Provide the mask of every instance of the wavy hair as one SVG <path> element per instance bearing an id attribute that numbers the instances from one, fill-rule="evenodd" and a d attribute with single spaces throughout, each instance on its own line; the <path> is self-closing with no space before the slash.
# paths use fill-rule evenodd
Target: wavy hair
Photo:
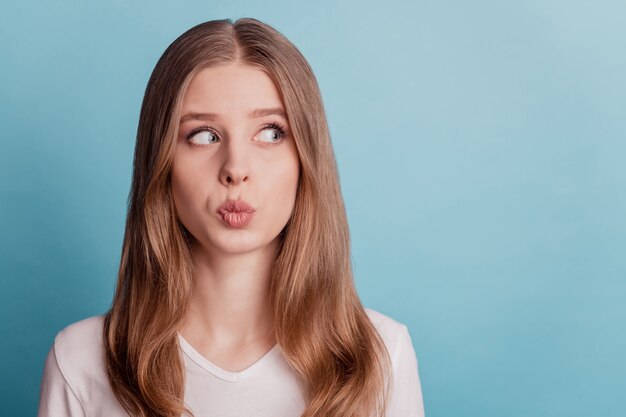
<path id="1" fill-rule="evenodd" d="M 277 86 L 283 101 L 300 160 L 300 174 L 294 210 L 281 235 L 279 250 L 271 272 L 270 302 L 274 311 L 276 339 L 289 365 L 305 382 L 307 403 L 302 417 L 347 417 L 384 416 L 390 389 L 390 358 L 382 339 L 369 319 L 356 292 L 351 266 L 349 231 L 337 168 L 319 87 L 310 66 L 295 46 L 271 26 L 250 17 L 234 21 L 227 19 L 205 22 L 186 31 L 168 47 L 158 61 L 147 84 L 139 119 L 125 231 L 115 294 L 104 324 L 105 362 L 110 385 L 120 403 L 131 415 L 143 417 L 173 417 L 192 412 L 184 404 L 184 365 L 177 339 L 177 331 L 186 313 L 192 289 L 192 265 L 189 247 L 192 237 L 178 219 L 170 189 L 170 177 L 183 95 L 191 79 L 200 69 L 238 61 L 265 71 Z"/>

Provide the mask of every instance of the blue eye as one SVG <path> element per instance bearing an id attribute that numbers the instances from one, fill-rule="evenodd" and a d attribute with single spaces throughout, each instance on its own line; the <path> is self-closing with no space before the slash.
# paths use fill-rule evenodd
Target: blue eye
<path id="1" fill-rule="evenodd" d="M 268 140 L 260 140 L 264 142 L 271 144 L 275 144 L 280 142 L 286 135 L 284 128 L 276 123 L 272 123 L 263 127 L 260 133 Z"/>
<path id="2" fill-rule="evenodd" d="M 266 128 L 261 131 L 261 136 L 263 140 L 269 142 L 273 143 L 278 142 L 282 138 L 282 134 L 279 130 Z"/>
<path id="3" fill-rule="evenodd" d="M 201 126 L 191 131 L 185 138 L 191 145 L 200 146 L 207 146 L 218 142 L 221 140 L 215 131 L 207 126 Z M 283 139 L 287 136 L 286 130 L 278 123 L 274 122 L 266 125 L 261 128 L 258 135 L 262 135 L 258 141 L 271 145 L 281 143 Z"/>
<path id="4" fill-rule="evenodd" d="M 219 140 L 219 137 L 211 130 L 206 127 L 200 127 L 202 128 L 195 129 L 189 133 L 186 139 L 193 144 L 201 145 L 210 144 L 214 143 Z"/>

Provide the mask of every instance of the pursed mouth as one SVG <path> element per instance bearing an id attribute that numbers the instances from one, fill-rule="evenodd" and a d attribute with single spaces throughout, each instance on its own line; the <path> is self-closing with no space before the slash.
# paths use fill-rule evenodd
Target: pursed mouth
<path id="1" fill-rule="evenodd" d="M 242 200 L 235 200 L 229 199 L 219 207 L 217 211 L 222 216 L 228 213 L 252 213 L 256 210 L 249 205 L 249 204 Z"/>
<path id="2" fill-rule="evenodd" d="M 248 224 L 252 218 L 253 214 L 254 213 L 245 211 L 235 212 L 226 211 L 220 214 L 224 222 L 230 226 L 236 228 L 242 227 Z"/>

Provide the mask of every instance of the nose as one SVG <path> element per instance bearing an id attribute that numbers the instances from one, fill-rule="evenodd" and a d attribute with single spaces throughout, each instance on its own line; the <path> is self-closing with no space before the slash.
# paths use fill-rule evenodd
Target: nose
<path id="1" fill-rule="evenodd" d="M 232 140 L 227 140 L 225 144 L 222 148 L 224 155 L 222 166 L 220 170 L 220 181 L 224 186 L 229 187 L 237 186 L 241 183 L 245 183 L 249 181 L 249 159 L 247 153 L 246 144 L 244 140 L 239 141 L 230 139 Z"/>

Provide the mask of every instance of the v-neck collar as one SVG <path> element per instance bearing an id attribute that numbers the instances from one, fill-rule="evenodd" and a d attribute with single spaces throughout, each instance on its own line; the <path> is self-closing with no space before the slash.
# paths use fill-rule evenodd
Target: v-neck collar
<path id="1" fill-rule="evenodd" d="M 279 345 L 276 344 L 260 358 L 250 366 L 240 371 L 234 372 L 223 369 L 213 363 L 201 354 L 188 342 L 183 337 L 180 333 L 177 333 L 180 346 L 184 353 L 194 362 L 202 368 L 220 379 L 230 382 L 236 382 L 247 377 L 253 373 L 266 362 L 279 353 Z"/>

